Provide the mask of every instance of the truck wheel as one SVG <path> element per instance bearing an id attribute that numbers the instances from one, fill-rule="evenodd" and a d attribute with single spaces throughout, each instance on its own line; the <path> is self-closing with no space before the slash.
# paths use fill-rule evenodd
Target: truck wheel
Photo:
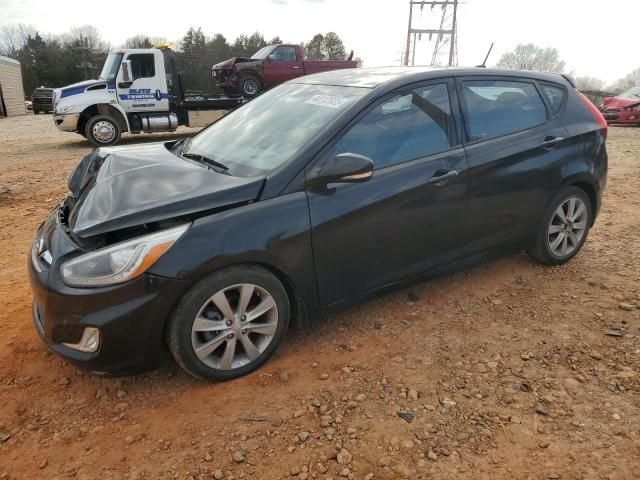
<path id="1" fill-rule="evenodd" d="M 115 119 L 106 115 L 97 115 L 91 118 L 90 118 L 85 127 L 85 137 L 96 147 L 115 145 L 120 139 L 121 135 L 121 130 Z"/>
<path id="2" fill-rule="evenodd" d="M 239 93 L 247 97 L 251 97 L 255 96 L 260 93 L 261 87 L 260 81 L 254 76 L 251 75 L 241 76 L 238 85 L 239 89 Z"/>

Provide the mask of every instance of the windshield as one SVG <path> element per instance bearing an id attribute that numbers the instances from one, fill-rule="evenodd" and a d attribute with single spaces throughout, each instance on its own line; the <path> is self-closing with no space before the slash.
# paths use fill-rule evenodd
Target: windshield
<path id="1" fill-rule="evenodd" d="M 619 98 L 631 99 L 635 99 L 640 98 L 640 85 L 639 87 L 635 87 L 619 95 Z"/>
<path id="2" fill-rule="evenodd" d="M 284 84 L 257 97 L 221 119 L 197 135 L 189 142 L 186 153 L 204 156 L 226 165 L 232 175 L 247 176 L 263 175 L 283 165 L 290 160 L 350 105 L 369 92 L 369 89 L 318 85 Z"/>
<path id="3" fill-rule="evenodd" d="M 270 45 L 272 46 L 268 46 L 264 47 L 250 57 L 250 58 L 255 59 L 265 59 L 275 47 L 274 45 Z"/>
<path id="4" fill-rule="evenodd" d="M 99 79 L 110 81 L 115 79 L 117 75 L 121 62 L 124 53 L 110 53 L 107 58 L 104 65 L 101 73 Z"/>

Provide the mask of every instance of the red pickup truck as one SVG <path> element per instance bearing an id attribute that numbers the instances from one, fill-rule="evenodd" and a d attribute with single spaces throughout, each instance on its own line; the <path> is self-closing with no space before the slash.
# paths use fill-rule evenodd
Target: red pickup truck
<path id="1" fill-rule="evenodd" d="M 264 90 L 299 76 L 307 75 L 324 71 L 357 67 L 357 62 L 352 60 L 353 51 L 347 60 L 333 61 L 305 61 L 300 45 L 284 44 L 267 46 L 261 49 L 250 58 L 236 57 L 217 64 L 212 67 L 212 74 L 218 85 L 228 94 L 237 93 L 251 98 Z"/>

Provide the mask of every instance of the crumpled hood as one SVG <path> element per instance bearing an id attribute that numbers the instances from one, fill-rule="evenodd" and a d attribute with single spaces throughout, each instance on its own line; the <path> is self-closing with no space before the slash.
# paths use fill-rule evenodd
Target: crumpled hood
<path id="1" fill-rule="evenodd" d="M 232 69 L 235 64 L 242 63 L 252 62 L 257 64 L 263 60 L 241 57 L 234 57 L 214 65 L 211 70 L 228 69 Z"/>
<path id="2" fill-rule="evenodd" d="M 163 142 L 129 147 L 114 147 L 97 149 L 82 159 L 69 178 L 69 189 L 77 201 L 69 216 L 69 224 L 73 234 L 84 238 L 130 227 L 257 200 L 265 178 L 235 177 L 213 171 L 200 164 L 179 157 L 170 152 Z"/>
<path id="3" fill-rule="evenodd" d="M 626 107 L 631 105 L 640 104 L 640 98 L 631 99 L 629 98 L 612 97 L 608 97 L 603 99 L 603 105 L 610 107 Z"/>

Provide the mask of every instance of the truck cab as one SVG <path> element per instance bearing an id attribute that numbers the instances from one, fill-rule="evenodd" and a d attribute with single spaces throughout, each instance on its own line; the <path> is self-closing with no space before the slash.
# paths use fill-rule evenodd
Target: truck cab
<path id="1" fill-rule="evenodd" d="M 222 97 L 214 95 L 186 96 L 176 64 L 174 52 L 168 48 L 153 48 L 149 49 L 123 49 L 114 51 L 109 54 L 98 79 L 81 82 L 55 90 L 54 122 L 58 129 L 81 134 L 96 146 L 113 145 L 119 141 L 122 132 L 136 133 L 161 131 L 168 132 L 175 131 L 179 125 L 194 127 L 206 126 L 216 120 L 227 111 L 243 103 L 244 99 L 237 97 Z"/>

